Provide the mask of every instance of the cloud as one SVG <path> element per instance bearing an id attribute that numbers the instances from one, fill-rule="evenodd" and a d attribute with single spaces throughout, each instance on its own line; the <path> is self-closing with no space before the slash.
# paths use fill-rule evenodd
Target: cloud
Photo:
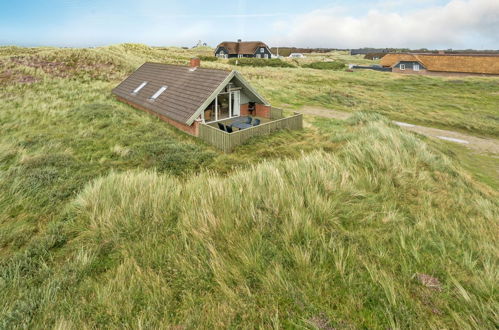
<path id="1" fill-rule="evenodd" d="M 290 21 L 278 21 L 274 23 L 274 29 L 276 33 L 272 39 L 273 45 L 292 45 L 297 46 L 351 48 L 372 46 L 377 47 L 440 48 L 499 48 L 499 0 L 451 0 L 444 6 L 433 6 L 422 9 L 411 10 L 410 2 L 405 6 L 397 6 L 397 11 L 391 9 L 385 3 L 377 8 L 368 10 L 366 14 L 357 17 L 347 12 L 345 8 L 337 7 L 313 11 L 306 14 L 297 16 Z"/>

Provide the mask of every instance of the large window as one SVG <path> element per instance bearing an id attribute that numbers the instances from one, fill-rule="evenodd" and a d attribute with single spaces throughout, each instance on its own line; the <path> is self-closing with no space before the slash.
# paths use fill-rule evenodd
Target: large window
<path id="1" fill-rule="evenodd" d="M 420 70 L 420 66 L 419 63 L 414 63 L 413 66 L 413 70 L 415 71 L 419 71 Z"/>
<path id="2" fill-rule="evenodd" d="M 167 88 L 167 86 L 162 86 L 155 94 L 151 96 L 150 100 L 156 100 Z"/>
<path id="3" fill-rule="evenodd" d="M 136 88 L 132 91 L 132 94 L 137 94 L 141 89 L 147 85 L 147 82 L 145 81 L 143 82 Z"/>

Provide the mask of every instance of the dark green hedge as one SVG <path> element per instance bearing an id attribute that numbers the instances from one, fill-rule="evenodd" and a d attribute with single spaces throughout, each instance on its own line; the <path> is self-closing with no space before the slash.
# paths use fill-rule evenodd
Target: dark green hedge
<path id="1" fill-rule="evenodd" d="M 346 64 L 339 62 L 315 62 L 311 63 L 302 65 L 302 67 L 307 68 L 317 69 L 324 70 L 342 70 L 346 68 Z"/>
<path id="2" fill-rule="evenodd" d="M 200 55 L 196 57 L 198 58 L 202 61 L 208 61 L 213 62 L 218 60 L 218 58 L 214 56 L 213 56 Z"/>
<path id="3" fill-rule="evenodd" d="M 286 67 L 284 68 L 292 67 L 296 67 L 291 64 L 286 62 L 279 59 L 270 59 L 248 58 L 231 58 L 230 60 L 229 58 L 229 63 L 233 65 L 245 66 L 262 67 Z"/>

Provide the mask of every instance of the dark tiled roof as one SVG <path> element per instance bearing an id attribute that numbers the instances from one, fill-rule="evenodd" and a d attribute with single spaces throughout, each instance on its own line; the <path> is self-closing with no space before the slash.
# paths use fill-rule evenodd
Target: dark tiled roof
<path id="1" fill-rule="evenodd" d="M 264 43 L 260 41 L 252 41 L 232 42 L 225 41 L 221 43 L 216 47 L 222 47 L 226 48 L 230 55 L 231 54 L 254 54 L 256 50 L 256 49 L 261 47 L 268 48 L 268 46 Z"/>
<path id="2" fill-rule="evenodd" d="M 182 123 L 186 123 L 194 114 L 198 109 L 231 73 L 230 71 L 200 68 L 199 67 L 192 72 L 190 67 L 148 62 L 144 64 L 116 87 L 113 91 L 114 94 L 123 98 L 133 103 Z M 169 87 L 154 101 L 149 100 L 151 96 L 159 90 L 163 86 Z M 148 83 L 135 95 L 131 92 L 144 82 Z"/>

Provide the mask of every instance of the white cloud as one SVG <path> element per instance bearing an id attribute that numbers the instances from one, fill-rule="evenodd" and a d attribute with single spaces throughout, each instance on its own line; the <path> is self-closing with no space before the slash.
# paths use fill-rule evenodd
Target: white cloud
<path id="1" fill-rule="evenodd" d="M 452 0 L 443 6 L 433 6 L 423 9 L 411 10 L 411 5 L 403 6 L 397 6 L 397 11 L 388 9 L 386 2 L 375 9 L 371 8 L 365 15 L 355 16 L 346 14 L 345 9 L 338 7 L 314 11 L 294 17 L 291 21 L 277 21 L 274 25 L 275 34 L 271 44 L 316 47 L 352 48 L 372 46 L 377 47 L 442 48 L 499 48 L 499 0 Z"/>

